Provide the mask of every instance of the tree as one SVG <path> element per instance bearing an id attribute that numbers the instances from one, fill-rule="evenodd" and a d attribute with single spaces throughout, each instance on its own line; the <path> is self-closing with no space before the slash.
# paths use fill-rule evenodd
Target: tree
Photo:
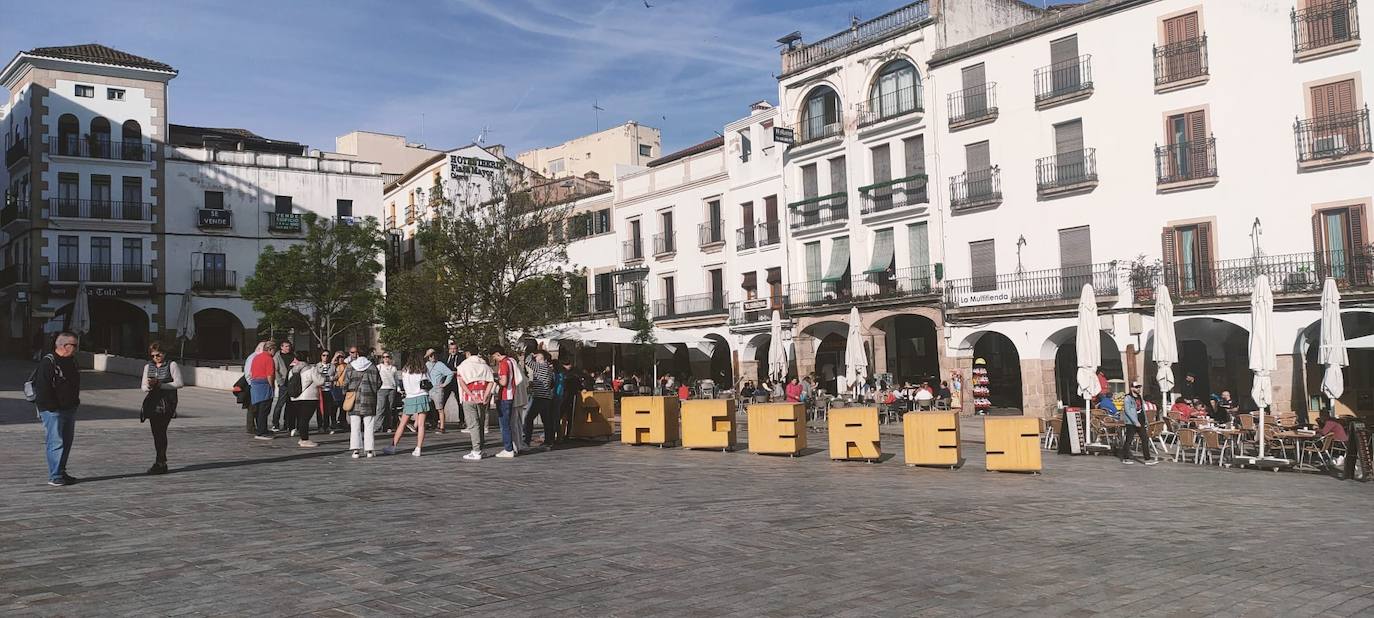
<path id="1" fill-rule="evenodd" d="M 301 217 L 307 233 L 304 240 L 281 252 L 270 246 L 260 254 L 254 274 L 245 283 L 240 293 L 268 323 L 309 332 L 318 347 L 328 348 L 334 338 L 354 328 L 375 324 L 382 293 L 375 282 L 383 267 L 379 257 L 385 251 L 385 240 L 374 217 L 337 221 L 308 213 Z"/>
<path id="2" fill-rule="evenodd" d="M 633 355 L 640 368 L 647 372 L 651 372 L 655 359 L 655 345 L 654 327 L 642 289 L 634 289 L 633 294 L 633 299 L 629 308 L 629 328 L 637 332 L 633 338 L 634 350 Z"/>
<path id="3" fill-rule="evenodd" d="M 423 262 L 412 271 L 421 280 L 402 297 L 393 296 L 387 305 L 383 339 L 390 347 L 410 347 L 422 342 L 415 335 L 431 336 L 429 327 L 422 327 L 423 315 L 407 314 L 393 305 L 411 303 L 432 309 L 443 321 L 449 338 L 482 346 L 496 344 L 509 345 L 511 334 L 531 331 L 567 318 L 566 282 L 572 271 L 568 263 L 565 224 L 572 206 L 571 201 L 544 200 L 533 191 L 512 189 L 499 175 L 494 181 L 493 199 L 457 210 L 452 202 L 438 190 L 429 195 L 439 214 L 425 224 L 417 234 Z M 418 300 L 414 294 L 428 296 Z"/>

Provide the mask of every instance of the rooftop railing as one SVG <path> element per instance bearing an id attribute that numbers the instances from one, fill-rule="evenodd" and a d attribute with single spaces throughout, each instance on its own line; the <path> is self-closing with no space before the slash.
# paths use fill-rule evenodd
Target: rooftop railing
<path id="1" fill-rule="evenodd" d="M 877 41 L 926 21 L 930 16 L 928 1 L 921 0 L 866 21 L 853 23 L 850 29 L 809 44 L 801 44 L 782 52 L 782 73 L 786 74 L 820 64 L 845 54 L 850 50 Z"/>

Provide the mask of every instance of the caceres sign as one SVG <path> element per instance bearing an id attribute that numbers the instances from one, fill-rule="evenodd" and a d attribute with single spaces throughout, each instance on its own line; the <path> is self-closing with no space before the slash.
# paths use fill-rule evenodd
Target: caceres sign
<path id="1" fill-rule="evenodd" d="M 971 292 L 962 293 L 957 296 L 957 304 L 961 307 L 965 307 L 982 306 L 1004 304 L 1010 303 L 1012 299 L 1010 291 L 1006 290 L 987 290 L 989 291 Z"/>
<path id="2" fill-rule="evenodd" d="M 773 141 L 787 145 L 791 145 L 795 143 L 795 134 L 793 128 L 781 127 L 775 127 L 773 129 Z"/>
<path id="3" fill-rule="evenodd" d="M 489 180 L 493 180 L 497 172 L 504 168 L 503 162 L 474 157 L 467 157 L 455 155 L 450 155 L 450 176 L 454 179 L 466 179 L 472 176 L 481 176 Z"/>

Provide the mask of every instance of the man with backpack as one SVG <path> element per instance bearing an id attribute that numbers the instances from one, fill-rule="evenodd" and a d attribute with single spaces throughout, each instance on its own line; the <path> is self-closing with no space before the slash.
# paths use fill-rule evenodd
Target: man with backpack
<path id="1" fill-rule="evenodd" d="M 66 472 L 74 435 L 75 414 L 80 404 L 80 371 L 75 358 L 78 340 L 74 333 L 63 331 L 55 339 L 53 352 L 42 357 L 30 380 L 31 388 L 26 388 L 26 393 L 30 390 L 45 432 L 46 453 L 49 475 L 48 485 L 61 487 L 78 481 Z"/>

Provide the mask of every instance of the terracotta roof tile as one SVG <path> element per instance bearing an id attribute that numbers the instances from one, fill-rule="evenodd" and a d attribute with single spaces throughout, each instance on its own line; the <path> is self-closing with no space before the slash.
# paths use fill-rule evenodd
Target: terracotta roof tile
<path id="1" fill-rule="evenodd" d="M 160 71 L 177 72 L 171 65 L 94 43 L 66 46 L 42 47 L 30 50 L 26 53 L 34 56 L 90 62 Z"/>

